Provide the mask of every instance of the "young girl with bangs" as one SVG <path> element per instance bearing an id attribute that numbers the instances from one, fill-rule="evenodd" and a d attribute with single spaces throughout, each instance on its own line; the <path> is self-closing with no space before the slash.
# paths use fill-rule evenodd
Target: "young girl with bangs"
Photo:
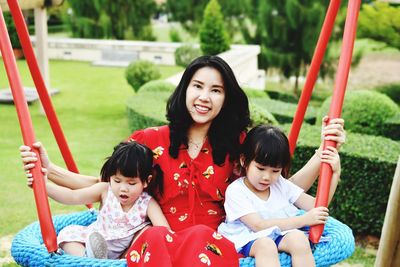
<path id="1" fill-rule="evenodd" d="M 324 207 L 315 207 L 315 198 L 305 193 L 303 189 L 283 177 L 289 168 L 291 159 L 288 140 L 284 133 L 276 127 L 262 125 L 254 128 L 249 132 L 243 144 L 240 159 L 240 163 L 246 174 L 229 185 L 226 191 L 225 202 L 226 221 L 219 226 L 219 232 L 234 243 L 237 251 L 245 256 L 255 257 L 256 267 L 280 266 L 278 252 L 286 252 L 292 256 L 292 266 L 316 266 L 307 236 L 299 228 L 320 224 L 325 224 L 328 217 L 328 209 Z M 341 171 L 340 160 L 337 150 L 333 147 L 328 147 L 320 152 L 320 161 L 331 165 L 333 173 L 329 196 L 329 203 L 332 198 L 339 180 Z M 299 209 L 306 210 L 305 214 L 297 216 Z"/>
<path id="2" fill-rule="evenodd" d="M 96 221 L 88 226 L 70 225 L 62 229 L 56 238 L 59 246 L 65 253 L 76 256 L 84 256 L 103 259 L 118 259 L 130 246 L 136 234 L 151 223 L 152 225 L 169 227 L 164 215 L 156 201 L 147 193 L 143 191 L 149 184 L 152 178 L 152 151 L 146 146 L 133 142 L 128 142 L 117 145 L 111 155 L 105 162 L 101 170 L 101 182 L 85 188 L 73 190 L 51 183 L 46 183 L 47 192 L 50 197 L 60 203 L 68 205 L 82 205 L 101 201 L 101 207 Z M 27 180 L 30 187 L 34 181 L 31 174 Z M 46 168 L 43 173 L 47 173 Z"/>

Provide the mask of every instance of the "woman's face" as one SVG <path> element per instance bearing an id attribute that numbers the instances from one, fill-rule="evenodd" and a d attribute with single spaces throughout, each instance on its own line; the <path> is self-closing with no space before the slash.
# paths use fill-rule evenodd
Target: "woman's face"
<path id="1" fill-rule="evenodd" d="M 224 103 L 225 97 L 225 92 L 223 79 L 219 71 L 211 67 L 203 67 L 195 72 L 188 86 L 186 93 L 186 106 L 195 124 L 205 125 L 209 126 L 213 120 L 220 112 Z"/>

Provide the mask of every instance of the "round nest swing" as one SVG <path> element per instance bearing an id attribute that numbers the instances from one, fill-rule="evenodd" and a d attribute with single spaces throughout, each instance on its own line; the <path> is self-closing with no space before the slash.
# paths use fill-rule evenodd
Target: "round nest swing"
<path id="1" fill-rule="evenodd" d="M 81 266 L 86 267 L 115 266 L 126 267 L 126 260 L 115 260 L 97 259 L 82 257 L 77 257 L 62 253 L 48 253 L 42 238 L 39 222 L 35 222 L 27 226 L 16 235 L 12 243 L 11 253 L 15 261 L 22 266 Z M 329 241 L 315 245 L 313 253 L 316 262 L 316 266 L 329 266 L 344 260 L 352 254 L 355 248 L 355 241 L 351 230 L 348 226 L 333 218 L 329 217 L 324 229 L 323 236 L 328 237 Z M 54 216 L 53 219 L 54 226 L 57 234 L 65 227 L 72 224 L 81 225 L 88 225 L 95 221 L 97 216 L 97 212 L 88 210 L 83 212 Z M 280 260 L 281 266 L 287 267 L 291 267 L 291 256 L 285 253 L 280 253 Z M 249 257 L 240 259 L 240 267 L 255 267 L 254 258 Z"/>

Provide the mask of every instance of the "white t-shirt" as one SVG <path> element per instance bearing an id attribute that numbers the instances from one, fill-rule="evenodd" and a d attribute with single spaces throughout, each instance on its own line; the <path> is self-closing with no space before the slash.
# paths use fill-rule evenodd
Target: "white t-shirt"
<path id="1" fill-rule="evenodd" d="M 282 231 L 276 226 L 261 231 L 255 232 L 248 228 L 245 224 L 240 221 L 240 217 L 253 213 L 257 213 L 264 219 L 295 217 L 299 210 L 292 204 L 296 201 L 303 191 L 302 189 L 288 180 L 280 176 L 277 182 L 270 186 L 270 195 L 267 200 L 263 200 L 254 194 L 244 183 L 244 176 L 238 179 L 228 186 L 226 192 L 225 201 L 226 221 L 219 226 L 218 231 L 232 242 L 234 243 L 238 252 L 246 243 L 261 237 L 269 237 L 274 239 L 278 236 L 287 233 Z"/>

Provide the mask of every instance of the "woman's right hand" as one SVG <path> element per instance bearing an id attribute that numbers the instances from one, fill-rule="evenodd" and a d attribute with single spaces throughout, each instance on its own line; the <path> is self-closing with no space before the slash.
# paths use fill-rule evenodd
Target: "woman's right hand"
<path id="1" fill-rule="evenodd" d="M 23 164 L 24 164 L 24 169 L 26 173 L 28 179 L 31 177 L 27 174 L 30 174 L 30 170 L 34 168 L 37 161 L 37 157 L 36 153 L 32 151 L 31 147 L 25 145 L 21 145 L 19 149 Z M 31 145 L 39 150 L 39 152 L 42 165 L 42 168 L 49 169 L 52 164 L 44 147 L 40 142 L 37 142 Z"/>

